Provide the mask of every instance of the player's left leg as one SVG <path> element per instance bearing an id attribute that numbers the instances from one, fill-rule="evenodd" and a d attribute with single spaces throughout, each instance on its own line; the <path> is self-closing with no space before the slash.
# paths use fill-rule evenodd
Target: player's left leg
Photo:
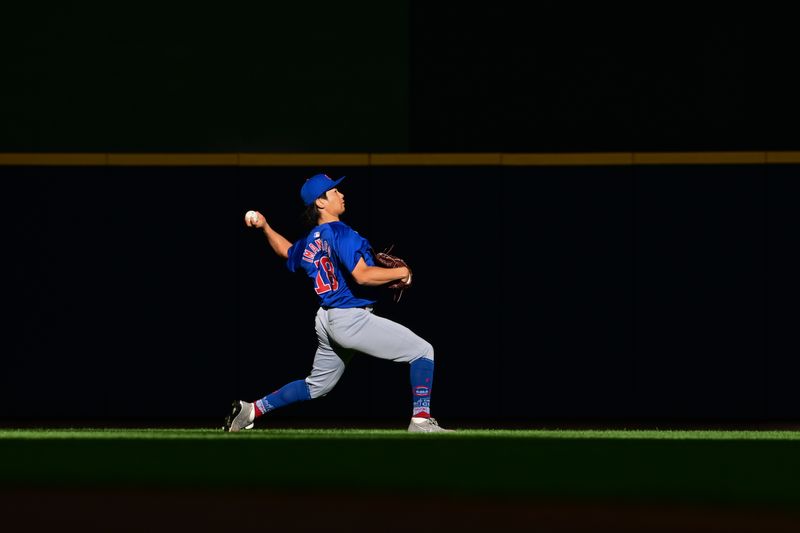
<path id="1" fill-rule="evenodd" d="M 423 357 L 433 361 L 434 357 L 434 350 L 432 345 L 405 326 L 386 318 L 375 315 L 368 309 L 330 309 L 327 315 L 329 320 L 328 327 L 331 339 L 342 347 L 372 356 L 397 362 L 411 363 L 416 360 Z"/>
<path id="2" fill-rule="evenodd" d="M 442 432 L 452 432 L 439 426 L 435 418 L 432 417 L 430 411 L 430 396 L 433 383 L 433 378 L 434 364 L 433 360 L 426 357 L 421 357 L 411 362 L 410 369 L 410 377 L 412 388 L 412 417 L 408 429 L 409 432 L 421 432 L 425 433 Z"/>
<path id="3" fill-rule="evenodd" d="M 430 400 L 433 383 L 434 365 L 434 361 L 426 357 L 421 357 L 411 362 L 410 367 L 410 380 L 412 391 L 412 417 L 423 418 L 430 418 Z"/>
<path id="4" fill-rule="evenodd" d="M 434 347 L 405 326 L 388 319 L 373 314 L 369 309 L 349 309 L 339 310 L 331 309 L 328 313 L 331 338 L 344 347 L 372 356 L 393 361 L 410 363 L 410 378 L 412 394 L 412 421 L 408 431 L 433 432 L 444 431 L 431 416 L 430 403 L 434 369 Z"/>

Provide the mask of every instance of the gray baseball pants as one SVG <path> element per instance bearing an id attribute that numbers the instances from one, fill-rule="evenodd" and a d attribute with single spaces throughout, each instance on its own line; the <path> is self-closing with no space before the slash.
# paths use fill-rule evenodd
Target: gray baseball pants
<path id="1" fill-rule="evenodd" d="M 315 327 L 318 340 L 318 346 L 310 375 L 305 380 L 312 398 L 318 398 L 330 392 L 342 376 L 346 366 L 355 354 L 360 353 L 392 361 L 410 363 L 422 357 L 434 360 L 434 351 L 432 345 L 414 333 L 408 328 L 390 320 L 373 314 L 371 308 L 331 308 L 327 309 L 319 308 L 316 316 Z"/>

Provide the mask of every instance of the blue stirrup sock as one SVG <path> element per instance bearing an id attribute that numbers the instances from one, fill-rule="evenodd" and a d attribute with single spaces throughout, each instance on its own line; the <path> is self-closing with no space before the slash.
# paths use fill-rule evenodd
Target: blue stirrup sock
<path id="1" fill-rule="evenodd" d="M 430 418 L 430 399 L 433 380 L 434 364 L 432 360 L 423 357 L 413 361 L 410 365 L 410 378 L 412 390 L 412 398 L 413 402 L 412 417 Z"/>
<path id="2" fill-rule="evenodd" d="M 304 380 L 298 380 L 292 382 L 273 392 L 263 398 L 258 400 L 254 403 L 255 411 L 255 416 L 258 417 L 268 412 L 288 405 L 294 403 L 311 399 L 311 397 L 308 386 Z"/>

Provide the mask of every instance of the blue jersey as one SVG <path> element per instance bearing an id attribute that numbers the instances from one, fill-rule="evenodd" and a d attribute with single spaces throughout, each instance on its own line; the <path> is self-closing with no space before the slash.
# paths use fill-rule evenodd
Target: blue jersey
<path id="1" fill-rule="evenodd" d="M 298 240 L 289 248 L 287 266 L 291 272 L 295 272 L 301 269 L 314 281 L 314 288 L 320 299 L 320 305 L 326 307 L 345 308 L 362 307 L 375 304 L 375 288 L 358 285 L 352 277 L 351 272 L 362 257 L 368 266 L 375 266 L 371 244 L 351 228 L 342 222 L 337 221 L 316 226 L 304 239 Z"/>

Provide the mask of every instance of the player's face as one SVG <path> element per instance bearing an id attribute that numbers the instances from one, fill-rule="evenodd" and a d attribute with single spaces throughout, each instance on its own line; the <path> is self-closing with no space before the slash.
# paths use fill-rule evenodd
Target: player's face
<path id="1" fill-rule="evenodd" d="M 329 201 L 325 209 L 331 213 L 338 216 L 345 211 L 345 207 L 344 194 L 339 191 L 335 188 L 328 190 L 325 198 Z"/>

